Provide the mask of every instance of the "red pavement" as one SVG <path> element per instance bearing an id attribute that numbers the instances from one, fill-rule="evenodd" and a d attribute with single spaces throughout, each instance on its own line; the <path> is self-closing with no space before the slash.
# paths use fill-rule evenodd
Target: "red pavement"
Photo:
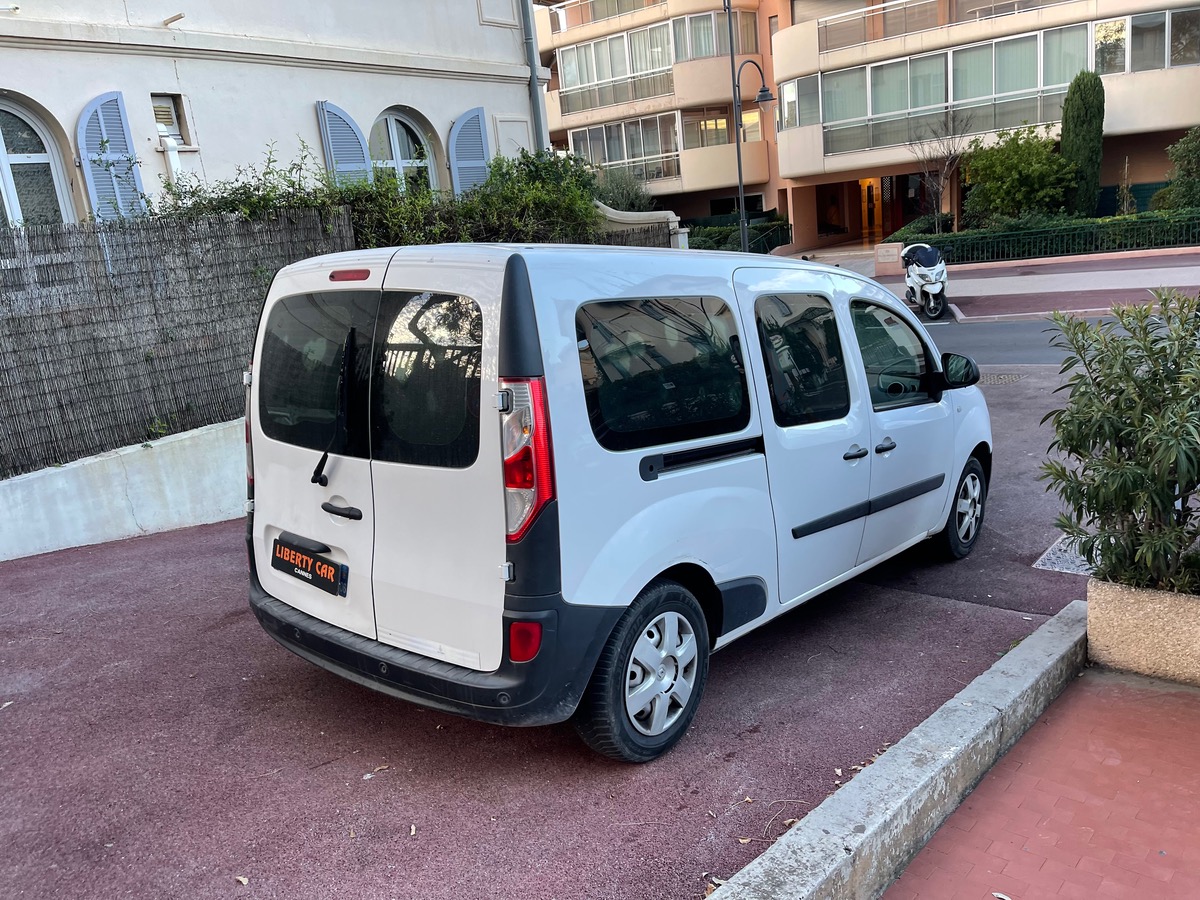
<path id="1" fill-rule="evenodd" d="M 971 900 L 1062 898 L 1129 898 L 1133 900 L 1200 899 L 1200 689 L 1092 668 L 1075 681 L 978 785 L 885 894 L 883 900 Z"/>

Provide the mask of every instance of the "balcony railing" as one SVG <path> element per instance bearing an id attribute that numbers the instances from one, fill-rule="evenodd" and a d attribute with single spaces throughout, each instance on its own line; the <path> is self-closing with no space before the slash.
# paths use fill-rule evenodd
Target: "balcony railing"
<path id="1" fill-rule="evenodd" d="M 638 180 L 648 182 L 680 176 L 680 160 L 679 153 L 675 152 L 631 161 L 605 163 L 603 168 L 607 170 L 620 169 L 631 171 Z"/>
<path id="2" fill-rule="evenodd" d="M 882 4 L 819 19 L 817 25 L 818 30 L 819 50 L 823 52 L 861 45 L 873 40 L 891 38 L 931 30 L 940 26 L 978 21 L 1024 11 L 1057 5 L 1071 0 L 951 0 L 949 7 L 949 21 L 939 21 L 939 8 L 942 0 L 891 0 Z"/>
<path id="3" fill-rule="evenodd" d="M 563 115 L 660 96 L 669 95 L 674 93 L 673 72 L 671 69 L 628 77 L 578 88 L 560 90 L 560 104 Z"/>
<path id="4" fill-rule="evenodd" d="M 631 13 L 642 9 L 663 6 L 667 0 L 567 0 L 569 1 L 549 7 L 550 19 L 552 33 L 558 33 L 569 29 Z"/>
<path id="5" fill-rule="evenodd" d="M 953 130 L 963 134 L 974 134 L 1060 121 L 1066 87 L 992 99 L 977 103 L 966 102 L 928 110 L 823 125 L 825 155 L 918 143 L 946 136 Z"/>

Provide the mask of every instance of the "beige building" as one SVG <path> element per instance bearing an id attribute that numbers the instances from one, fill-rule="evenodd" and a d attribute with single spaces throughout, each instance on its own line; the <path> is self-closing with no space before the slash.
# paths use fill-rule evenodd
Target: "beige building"
<path id="1" fill-rule="evenodd" d="M 760 62 L 777 99 L 770 117 L 748 104 L 743 147 L 748 210 L 778 208 L 793 223 L 793 250 L 852 240 L 877 241 L 930 207 L 930 193 L 917 158 L 949 133 L 985 134 L 1027 123 L 1058 124 L 1068 82 L 1088 67 L 1102 74 L 1107 95 L 1101 209 L 1111 211 L 1124 170 L 1141 204 L 1166 180 L 1170 165 L 1164 150 L 1200 119 L 1200 5 L 1159 0 L 893 0 L 863 8 L 860 0 L 734 0 L 740 56 Z M 552 73 L 547 103 L 551 139 L 604 165 L 631 165 L 663 203 L 687 218 L 731 211 L 736 195 L 728 40 L 708 39 L 710 17 L 714 36 L 726 21 L 720 0 L 573 0 L 538 12 L 538 44 Z M 740 83 L 743 99 L 752 99 L 759 86 L 755 73 L 746 66 Z M 659 125 L 655 160 L 646 153 L 647 122 Z M 629 136 L 642 130 L 641 158 Z"/>
<path id="2" fill-rule="evenodd" d="M 154 193 L 164 180 L 193 172 L 209 180 L 233 177 L 241 166 L 262 164 L 269 149 L 282 164 L 297 160 L 308 147 L 315 159 L 343 177 L 369 177 L 374 164 L 392 168 L 441 188 L 458 190 L 479 180 L 490 157 L 545 145 L 544 117 L 540 107 L 545 70 L 529 66 L 533 48 L 522 25 L 532 19 L 527 0 L 440 0 L 436 3 L 347 0 L 325 4 L 221 0 L 189 5 L 153 0 L 22 0 L 17 4 L 0 3 L 0 195 L 8 222 L 39 223 L 113 217 L 138 210 L 141 192 Z"/>

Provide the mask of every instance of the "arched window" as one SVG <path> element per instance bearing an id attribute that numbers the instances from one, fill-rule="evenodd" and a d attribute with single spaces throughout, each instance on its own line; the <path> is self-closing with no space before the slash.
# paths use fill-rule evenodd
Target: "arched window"
<path id="1" fill-rule="evenodd" d="M 438 188 L 436 168 L 429 163 L 435 154 L 422 134 L 421 126 L 414 120 L 395 109 L 387 111 L 376 120 L 369 136 L 369 151 L 375 166 L 395 171 L 401 192 L 420 187 Z"/>
<path id="2" fill-rule="evenodd" d="M 8 223 L 29 225 L 62 223 L 73 219 L 65 174 L 52 139 L 47 129 L 26 111 L 7 102 L 0 101 L 0 199 Z"/>

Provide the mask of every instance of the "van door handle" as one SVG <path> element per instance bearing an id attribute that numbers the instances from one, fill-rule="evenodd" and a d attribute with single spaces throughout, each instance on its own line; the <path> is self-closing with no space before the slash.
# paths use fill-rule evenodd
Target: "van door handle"
<path id="1" fill-rule="evenodd" d="M 327 501 L 322 503 L 321 507 L 325 512 L 353 520 L 361 520 L 364 516 L 360 509 L 353 507 L 339 507 Z"/>
<path id="2" fill-rule="evenodd" d="M 850 450 L 843 454 L 843 459 L 849 461 L 858 460 L 868 455 L 868 451 L 865 447 L 854 450 Z"/>
<path id="3" fill-rule="evenodd" d="M 893 440 L 889 439 L 884 442 L 879 444 L 875 448 L 875 453 L 880 454 L 885 453 L 895 449 L 897 445 Z"/>

